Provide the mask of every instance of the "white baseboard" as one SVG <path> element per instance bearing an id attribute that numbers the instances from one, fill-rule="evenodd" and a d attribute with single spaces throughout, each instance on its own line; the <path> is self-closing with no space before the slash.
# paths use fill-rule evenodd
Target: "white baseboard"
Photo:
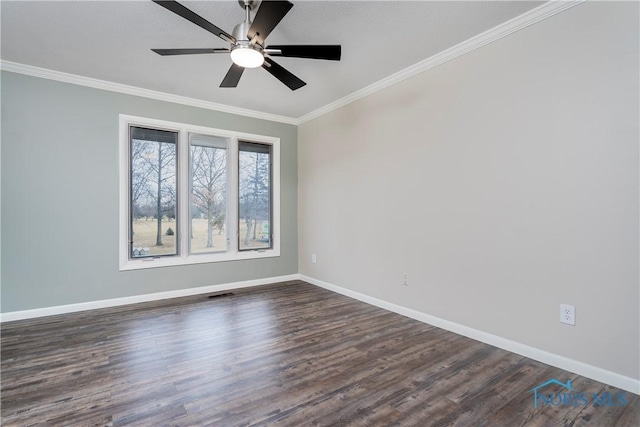
<path id="1" fill-rule="evenodd" d="M 309 283 L 361 301 L 414 319 L 485 343 L 532 359 L 624 390 L 640 395 L 640 380 L 632 378 L 607 370 L 520 343 L 430 315 L 354 291 L 303 275 L 299 275 L 299 279 Z"/>
<path id="2" fill-rule="evenodd" d="M 0 313 L 0 322 L 6 322 L 95 309 L 112 307 L 145 302 L 251 287 L 293 280 L 301 280 L 320 287 L 405 316 L 497 347 L 613 386 L 640 395 L 640 380 L 629 377 L 526 345 L 408 308 L 335 285 L 308 276 L 297 274 L 274 277 L 207 286 L 95 301 L 12 312 Z"/>
<path id="3" fill-rule="evenodd" d="M 79 303 L 57 306 L 10 312 L 0 313 L 0 322 L 4 322 L 34 318 L 104 308 L 181 297 L 243 288 L 301 279 L 297 273 L 291 275 L 274 277 L 207 286 L 169 291 L 111 299 Z"/>

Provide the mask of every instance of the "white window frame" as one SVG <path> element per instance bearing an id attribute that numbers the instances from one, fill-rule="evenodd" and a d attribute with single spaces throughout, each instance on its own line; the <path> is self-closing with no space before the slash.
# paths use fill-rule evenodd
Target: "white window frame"
<path id="1" fill-rule="evenodd" d="M 119 271 L 194 264 L 275 257 L 280 256 L 280 138 L 213 128 L 141 117 L 119 114 Z M 137 126 L 164 129 L 178 132 L 178 208 L 176 224 L 178 235 L 177 247 L 179 255 L 169 255 L 136 259 L 130 257 L 129 229 L 130 189 L 129 126 Z M 190 173 L 190 155 L 189 132 L 226 138 L 229 143 L 227 151 L 227 237 L 228 241 L 227 250 L 223 252 L 190 253 L 190 230 L 191 224 L 189 211 Z M 271 220 L 272 234 L 272 248 L 249 251 L 238 251 L 238 140 L 272 145 L 272 216 Z"/>

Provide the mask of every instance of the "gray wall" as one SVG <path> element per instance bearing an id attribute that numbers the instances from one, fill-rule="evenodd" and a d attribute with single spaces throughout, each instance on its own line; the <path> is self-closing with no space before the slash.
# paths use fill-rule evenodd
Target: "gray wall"
<path id="1" fill-rule="evenodd" d="M 403 82 L 299 126 L 299 265 L 301 274 L 633 378 L 640 378 L 638 209 L 639 205 L 638 160 L 639 123 L 638 3 L 587 2 Z M 559 324 L 559 303 L 576 305 L 576 327 Z M 410 286 L 401 286 L 401 273 L 408 272 Z M 317 253 L 317 264 L 311 264 L 311 253 Z"/>
<path id="2" fill-rule="evenodd" d="M 7 312 L 218 284 L 297 273 L 297 130 L 295 126 L 255 119 L 4 72 L 1 77 L 2 103 L 2 169 L 1 280 L 2 312 Z M 281 257 L 194 265 L 118 272 L 118 114 L 125 114 L 279 137 L 281 141 Z"/>

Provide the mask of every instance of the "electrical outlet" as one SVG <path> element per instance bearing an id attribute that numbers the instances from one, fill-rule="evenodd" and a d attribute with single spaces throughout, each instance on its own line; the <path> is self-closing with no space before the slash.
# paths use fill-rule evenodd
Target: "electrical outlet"
<path id="1" fill-rule="evenodd" d="M 405 286 L 409 286 L 408 277 L 408 273 L 403 273 L 402 280 L 402 285 Z"/>
<path id="2" fill-rule="evenodd" d="M 560 304 L 560 322 L 566 324 L 571 325 L 575 325 L 575 307 L 571 305 L 564 304 Z"/>
<path id="3" fill-rule="evenodd" d="M 312 254 L 311 257 L 311 261 L 314 265 L 317 261 L 317 259 L 316 254 Z"/>

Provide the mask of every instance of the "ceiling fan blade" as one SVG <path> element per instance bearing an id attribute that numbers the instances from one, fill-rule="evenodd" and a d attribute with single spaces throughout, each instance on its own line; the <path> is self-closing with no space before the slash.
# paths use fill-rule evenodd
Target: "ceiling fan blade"
<path id="1" fill-rule="evenodd" d="M 244 68 L 239 66 L 234 63 L 231 66 L 219 87 L 230 87 L 234 88 L 237 87 L 239 81 L 243 73 Z"/>
<path id="2" fill-rule="evenodd" d="M 306 85 L 306 83 L 278 64 L 269 58 L 265 57 L 265 63 L 261 66 L 292 90 L 296 90 Z"/>
<path id="3" fill-rule="evenodd" d="M 256 36 L 256 42 L 262 46 L 264 46 L 264 41 L 270 33 L 278 24 L 293 6 L 292 2 L 286 1 L 262 1 L 247 35 L 249 40 L 252 40 Z"/>
<path id="4" fill-rule="evenodd" d="M 231 42 L 235 42 L 235 38 L 189 9 L 182 5 L 176 1 L 158 0 L 152 0 L 156 3 L 206 30 L 226 41 Z"/>
<path id="5" fill-rule="evenodd" d="M 190 49 L 188 48 L 186 49 L 150 49 L 154 52 L 162 56 L 180 55 L 201 54 L 229 53 L 231 50 L 224 48 L 194 48 Z"/>
<path id="6" fill-rule="evenodd" d="M 272 56 L 294 57 L 299 58 L 303 58 L 318 59 L 339 61 L 341 57 L 341 45 L 269 45 L 267 51 L 267 53 Z M 281 50 L 281 53 L 272 53 L 268 52 L 271 49 Z"/>

